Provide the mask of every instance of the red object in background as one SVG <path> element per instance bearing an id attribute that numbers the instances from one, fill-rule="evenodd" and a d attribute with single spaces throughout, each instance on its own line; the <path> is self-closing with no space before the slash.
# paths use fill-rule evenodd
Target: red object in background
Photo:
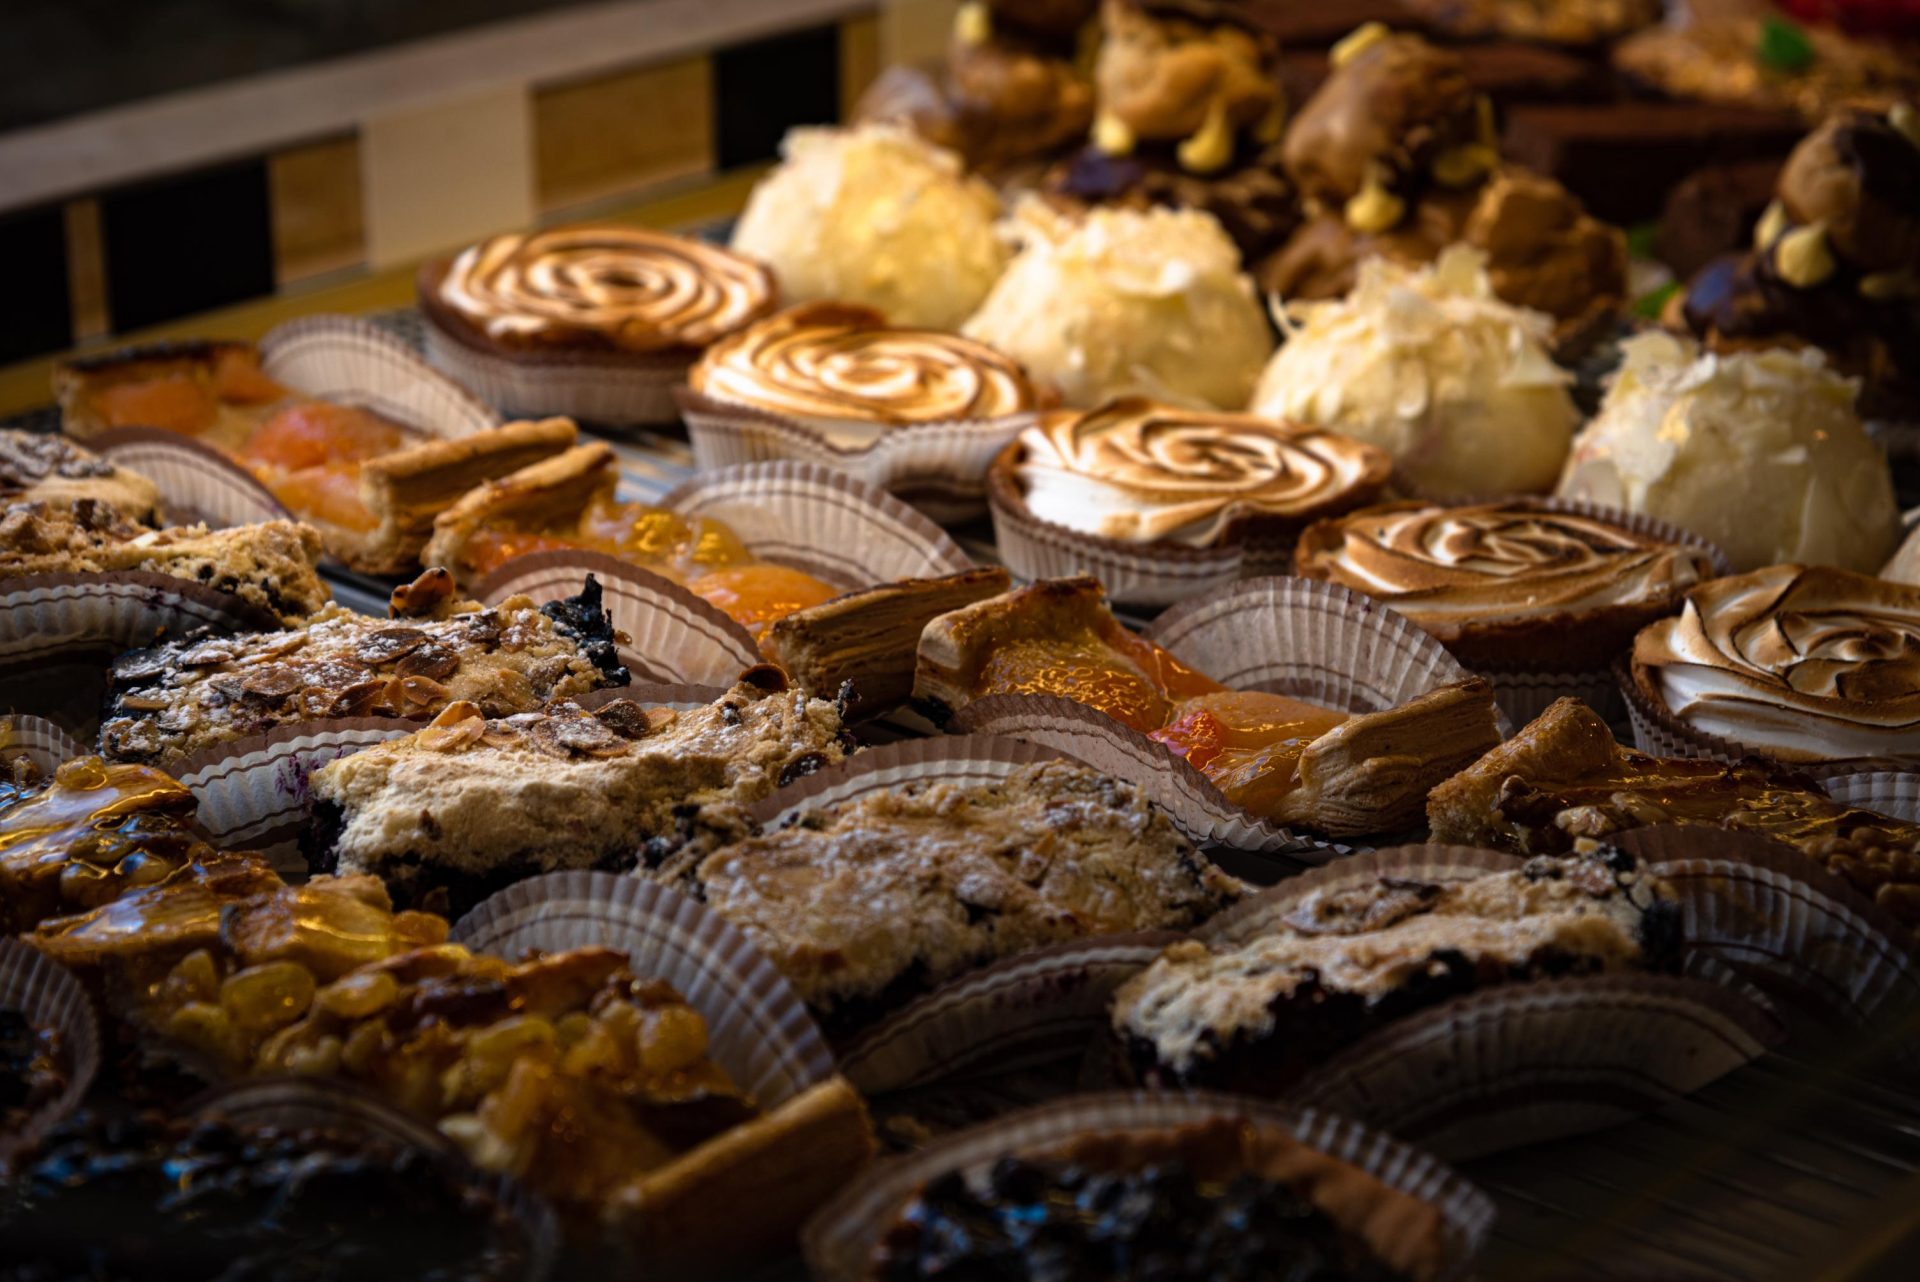
<path id="1" fill-rule="evenodd" d="M 1920 37 L 1920 0 L 1783 0 L 1783 9 L 1801 21 L 1839 26 L 1848 32 Z"/>

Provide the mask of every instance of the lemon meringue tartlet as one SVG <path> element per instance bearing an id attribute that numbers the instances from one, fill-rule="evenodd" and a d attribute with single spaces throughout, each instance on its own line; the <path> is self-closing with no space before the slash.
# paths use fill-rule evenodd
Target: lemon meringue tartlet
<path id="1" fill-rule="evenodd" d="M 1363 263 L 1354 292 L 1339 301 L 1296 304 L 1290 311 L 1290 334 L 1259 380 L 1250 409 L 1258 415 L 1330 428 L 1379 446 L 1393 456 L 1400 479 L 1430 498 L 1460 498 L 1547 491 L 1559 475 L 1579 414 L 1567 388 L 1572 376 L 1554 364 L 1546 349 L 1553 329 L 1549 317 L 1501 302 L 1494 294 L 1479 252 L 1456 245 L 1429 267 L 1410 269 L 1379 258 Z"/>
<path id="2" fill-rule="evenodd" d="M 1857 383 L 1832 372 L 1819 352 L 1775 349 L 1733 354 L 1704 353 L 1693 341 L 1655 332 L 1626 341 L 1624 361 L 1598 413 L 1576 439 L 1558 493 L 1664 519 L 1722 547 L 1737 571 L 1790 562 L 1874 572 L 1897 544 L 1899 521 L 1888 462 L 1862 425 L 1856 409 Z"/>

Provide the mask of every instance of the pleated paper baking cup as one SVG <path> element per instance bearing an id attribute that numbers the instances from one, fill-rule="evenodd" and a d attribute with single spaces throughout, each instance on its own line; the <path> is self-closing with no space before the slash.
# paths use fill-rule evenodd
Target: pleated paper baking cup
<path id="1" fill-rule="evenodd" d="M 1920 823 L 1920 771 L 1869 771 L 1835 775 L 1823 780 L 1823 787 L 1835 800 L 1911 823 Z"/>
<path id="2" fill-rule="evenodd" d="M 1160 1132 L 1223 1120 L 1240 1120 L 1255 1127 L 1280 1129 L 1310 1148 L 1358 1168 L 1387 1187 L 1433 1207 L 1440 1215 L 1441 1245 L 1433 1267 L 1413 1272 L 1424 1280 L 1465 1278 L 1486 1242 L 1496 1213 L 1491 1198 L 1436 1158 L 1357 1122 L 1311 1109 L 1214 1094 L 1099 1093 L 1045 1105 L 948 1136 L 918 1152 L 878 1164 L 840 1194 L 808 1224 L 801 1243 L 811 1275 L 820 1282 L 861 1282 L 873 1276 L 874 1249 L 904 1208 L 928 1182 L 950 1173 L 981 1174 L 1002 1157 L 1046 1154 L 1079 1139 L 1139 1132 Z"/>
<path id="3" fill-rule="evenodd" d="M 86 750 L 72 734 L 55 722 L 31 715 L 15 714 L 0 716 L 0 762 L 24 758 L 42 775 L 50 775 L 65 762 L 85 754 Z"/>
<path id="4" fill-rule="evenodd" d="M 174 524 L 204 523 L 217 528 L 295 518 L 261 482 L 230 455 L 195 438 L 166 429 L 149 427 L 126 427 L 107 430 L 91 439 L 89 447 L 108 459 L 153 481 L 161 493 L 165 517 Z"/>
<path id="5" fill-rule="evenodd" d="M 1692 826 L 1662 825 L 1623 833 L 1614 840 L 1674 886 L 1680 896 L 1689 951 L 1714 957 L 1763 991 L 1785 1012 L 1820 1024 L 1884 1030 L 1898 1027 L 1920 1007 L 1920 956 L 1915 953 L 1912 933 L 1900 920 L 1800 850 L 1757 834 Z"/>
<path id="6" fill-rule="evenodd" d="M 421 730 L 425 722 L 385 718 L 350 718 L 299 723 L 196 751 L 165 764 L 165 768 L 196 796 L 198 818 L 213 844 L 224 849 L 262 853 L 281 874 L 304 878 L 308 870 L 299 848 L 299 837 L 308 824 L 309 775 L 328 763 L 371 746 Z"/>
<path id="7" fill-rule="evenodd" d="M 704 471 L 745 463 L 791 460 L 812 463 L 847 474 L 905 500 L 938 522 L 949 523 L 981 515 L 986 510 L 986 478 L 994 457 L 1036 420 L 1033 412 L 995 418 L 887 427 L 872 442 L 855 447 L 834 442 L 825 432 L 785 416 L 712 398 L 682 385 L 675 392 L 699 468 Z"/>
<path id="8" fill-rule="evenodd" d="M 1155 607 L 1173 605 L 1241 578 L 1247 550 L 1239 544 L 1195 548 L 1172 544 L 1137 544 L 1096 536 L 1040 519 L 1028 507 L 1013 468 L 1021 447 L 1016 439 L 1001 452 L 988 473 L 987 492 L 998 554 L 1014 574 L 1029 581 L 1089 574 L 1101 580 L 1111 601 L 1124 605 Z"/>
<path id="9" fill-rule="evenodd" d="M 809 1014 L 786 980 L 735 925 L 690 898 L 655 883 L 606 873 L 573 871 L 540 875 L 506 888 L 480 903 L 453 927 L 452 938 L 474 950 L 517 960 L 531 951 L 556 952 L 595 945 L 624 952 L 635 975 L 667 981 L 708 1021 L 710 1054 L 762 1108 L 771 1110 L 832 1077 L 834 1057 Z"/>
<path id="10" fill-rule="evenodd" d="M 561 1248 L 561 1224 L 550 1205 L 513 1177 L 480 1170 L 437 1130 L 366 1093 L 362 1088 L 340 1080 L 308 1077 L 266 1077 L 241 1081 L 206 1092 L 190 1103 L 190 1116 L 197 1121 L 221 1120 L 241 1131 L 312 1131 L 395 1155 L 406 1151 L 424 1155 L 450 1184 L 477 1194 L 495 1208 L 489 1244 L 505 1259 L 501 1273 L 488 1275 L 488 1282 L 543 1282 L 552 1276 Z"/>
<path id="11" fill-rule="evenodd" d="M 20 1015 L 36 1038 L 50 1034 L 51 1075 L 42 1083 L 20 1082 L 27 1092 L 12 1114 L 0 1109 L 0 1164 L 19 1149 L 37 1140 L 76 1108 L 89 1089 L 99 1067 L 101 1048 L 99 1024 L 91 999 L 79 981 L 64 968 L 20 940 L 0 938 L 0 1011 Z"/>
<path id="12" fill-rule="evenodd" d="M 1706 759 L 1732 763 L 1755 757 L 1766 759 L 1817 781 L 1847 775 L 1877 772 L 1912 771 L 1920 760 L 1852 757 L 1812 761 L 1786 760 L 1772 756 L 1764 749 L 1742 745 L 1736 741 L 1696 729 L 1675 717 L 1654 689 L 1649 678 L 1637 671 L 1629 658 L 1624 657 L 1615 664 L 1614 677 L 1626 703 L 1634 744 L 1642 752 L 1655 757 Z"/>
<path id="13" fill-rule="evenodd" d="M 579 421 L 612 428 L 671 424 L 678 418 L 674 389 L 684 381 L 692 359 L 639 353 L 593 352 L 506 352 L 484 349 L 442 327 L 427 315 L 424 326 L 426 359 L 432 366 L 483 401 L 514 417 L 568 416 Z"/>
<path id="14" fill-rule="evenodd" d="M 847 473 L 814 462 L 782 461 L 731 466 L 704 473 L 674 488 L 659 504 L 684 516 L 716 519 L 729 526 L 756 557 L 800 570 L 834 584 L 863 587 L 910 578 L 939 577 L 971 569 L 974 561 L 926 516 L 898 498 Z"/>
<path id="15" fill-rule="evenodd" d="M 871 747 L 792 783 L 748 807 L 748 816 L 763 827 L 776 827 L 801 812 L 852 803 L 868 795 L 917 784 L 943 782 L 965 787 L 998 783 L 1032 764 L 1056 760 L 1075 761 L 1069 754 L 1041 745 L 990 735 L 961 735 L 943 738 L 904 739 Z"/>
<path id="16" fill-rule="evenodd" d="M 473 595 L 489 606 L 523 593 L 539 604 L 574 596 L 589 573 L 599 580 L 603 590 L 603 604 L 615 628 L 629 638 L 619 646 L 620 658 L 636 679 L 653 683 L 710 685 L 729 684 L 740 671 L 761 662 L 758 648 L 751 633 L 719 609 L 675 582 L 605 553 L 576 549 L 530 553 L 510 560 L 473 587 Z"/>
<path id="17" fill-rule="evenodd" d="M 1784 1035 L 1772 1012 L 1740 993 L 1700 979 L 1635 975 L 1561 979 L 1486 989 L 1396 1021 L 1313 1070 L 1286 1093 L 1298 1105 L 1350 1115 L 1455 1161 L 1597 1129 L 1665 1107 L 1755 1059 Z"/>
<path id="18" fill-rule="evenodd" d="M 938 987 L 861 1034 L 840 1052 L 842 1071 L 865 1095 L 876 1096 L 974 1076 L 993 1076 L 1063 1060 L 1078 1062 L 1104 1041 L 1108 1004 L 1115 989 L 1148 965 L 1181 934 L 1163 931 L 1099 937 L 1041 949 L 997 962 Z"/>

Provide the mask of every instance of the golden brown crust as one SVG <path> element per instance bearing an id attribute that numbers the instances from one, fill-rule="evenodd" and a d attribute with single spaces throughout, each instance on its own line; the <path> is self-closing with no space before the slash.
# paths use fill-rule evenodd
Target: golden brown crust
<path id="1" fill-rule="evenodd" d="M 1090 575 L 1062 579 L 1043 580 L 936 617 L 923 629 L 917 649 L 912 697 L 915 701 L 956 712 L 976 697 L 981 662 L 997 644 L 1019 639 L 1058 636 L 1098 629 L 1112 622 L 1101 583 Z"/>
<path id="2" fill-rule="evenodd" d="M 506 524 L 528 529 L 572 524 L 594 499 L 611 496 L 618 484 L 617 460 L 612 448 L 601 441 L 578 445 L 475 487 L 434 518 L 432 535 L 422 556 L 422 563 L 448 567 L 459 575 L 470 540 L 487 527 Z"/>

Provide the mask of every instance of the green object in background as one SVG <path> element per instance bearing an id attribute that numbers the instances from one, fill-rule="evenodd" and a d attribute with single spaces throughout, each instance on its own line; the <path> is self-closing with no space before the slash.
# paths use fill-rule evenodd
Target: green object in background
<path id="1" fill-rule="evenodd" d="M 1677 281 L 1673 281 L 1643 296 L 1634 302 L 1632 310 L 1636 316 L 1647 319 L 1656 320 L 1660 318 L 1669 300 L 1681 291 L 1682 285 Z"/>
<path id="2" fill-rule="evenodd" d="M 1756 58 L 1762 66 L 1770 70 L 1791 73 L 1806 71 L 1814 61 L 1814 48 L 1803 29 L 1795 23 L 1776 16 L 1764 19 L 1755 51 Z"/>
<path id="3" fill-rule="evenodd" d="M 1631 258 L 1642 260 L 1650 260 L 1655 258 L 1655 242 L 1659 227 L 1658 221 L 1646 221 L 1626 229 L 1625 236 L 1628 253 Z"/>

